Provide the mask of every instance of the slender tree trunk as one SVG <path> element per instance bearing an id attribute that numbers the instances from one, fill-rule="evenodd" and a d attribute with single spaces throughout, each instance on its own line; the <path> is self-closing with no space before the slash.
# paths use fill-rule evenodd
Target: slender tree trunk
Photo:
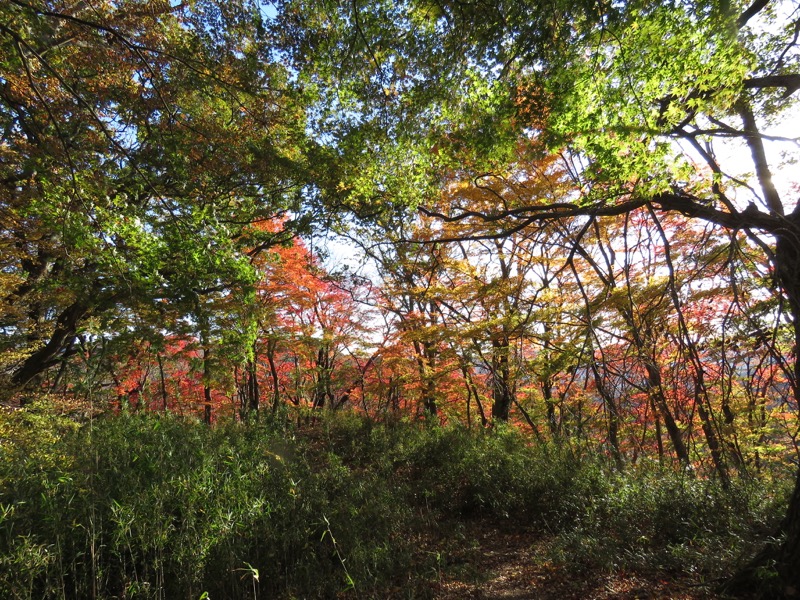
<path id="1" fill-rule="evenodd" d="M 252 359 L 248 359 L 247 364 L 246 386 L 247 394 L 247 412 L 250 414 L 257 414 L 260 407 L 260 390 L 257 371 L 257 364 L 254 358 Z"/>
<path id="2" fill-rule="evenodd" d="M 438 408 L 436 400 L 436 384 L 434 376 L 434 372 L 437 353 L 431 342 L 420 342 L 415 340 L 413 343 L 421 386 L 421 402 L 426 416 L 435 417 L 438 412 Z"/>
<path id="3" fill-rule="evenodd" d="M 162 357 L 160 352 L 157 352 L 157 361 L 159 369 L 160 388 L 162 399 L 162 408 L 165 413 L 168 409 L 168 397 L 165 382 L 165 376 Z"/>
<path id="4" fill-rule="evenodd" d="M 316 378 L 312 402 L 312 406 L 316 408 L 323 408 L 327 406 L 332 409 L 335 408 L 331 384 L 331 376 L 332 362 L 330 354 L 330 347 L 326 344 L 322 344 L 317 353 L 316 368 Z"/>
<path id="5" fill-rule="evenodd" d="M 727 468 L 722 455 L 722 449 L 717 438 L 711 416 L 705 405 L 707 399 L 701 396 L 696 398 L 696 403 L 701 421 L 701 427 L 704 433 L 712 458 L 716 471 L 719 476 L 723 486 L 726 489 L 730 487 L 730 480 Z"/>
<path id="6" fill-rule="evenodd" d="M 60 366 L 57 374 L 51 386 L 51 391 L 55 393 L 62 382 L 67 371 L 68 359 L 74 352 L 75 342 L 77 338 L 73 336 L 66 345 L 60 357 Z M 103 337 L 102 344 L 105 345 L 105 340 Z"/>
<path id="7" fill-rule="evenodd" d="M 482 426 L 486 428 L 487 420 L 477 387 L 472 378 L 469 368 L 466 362 L 462 362 L 461 367 L 462 375 L 464 379 L 468 394 L 467 405 L 467 411 L 468 423 L 470 418 L 470 402 L 471 398 L 475 399 L 476 406 L 478 410 Z"/>
<path id="8" fill-rule="evenodd" d="M 202 376 L 204 399 L 204 423 L 211 426 L 212 418 L 211 369 L 211 350 L 208 337 L 209 325 L 207 315 L 198 308 L 197 312 L 200 317 L 200 322 L 201 326 L 200 333 L 200 341 L 203 354 L 203 360 L 202 365 L 203 369 Z"/>
<path id="9" fill-rule="evenodd" d="M 656 440 L 659 465 L 663 465 L 664 461 L 664 451 L 660 418 L 659 413 L 655 405 L 655 401 L 651 395 L 650 402 L 651 409 L 653 412 L 653 417 Z"/>
<path id="10" fill-rule="evenodd" d="M 211 351 L 204 342 L 203 347 L 203 375 L 204 397 L 204 423 L 210 425 L 212 421 L 212 400 L 210 380 L 211 374 L 210 357 Z"/>
<path id="11" fill-rule="evenodd" d="M 617 407 L 613 397 L 606 386 L 604 381 L 597 367 L 596 363 L 592 362 L 592 369 L 596 386 L 600 396 L 603 400 L 606 412 L 608 425 L 608 444 L 617 469 L 621 471 L 623 468 L 622 456 L 620 451 L 618 439 L 619 419 Z"/>
<path id="12" fill-rule="evenodd" d="M 739 444 L 737 429 L 735 426 L 735 414 L 732 409 L 730 404 L 732 383 L 723 384 L 721 404 L 721 409 L 723 416 L 724 431 L 729 433 L 729 437 L 724 440 L 725 445 L 733 464 L 739 473 L 746 473 L 746 465 L 743 453 Z"/>
<path id="13" fill-rule="evenodd" d="M 275 356 L 277 349 L 277 340 L 274 339 L 270 339 L 267 344 L 267 352 L 266 356 L 270 370 L 270 374 L 272 382 L 272 406 L 271 408 L 273 416 L 277 413 L 280 402 L 279 376 L 277 366 L 275 360 Z"/>
<path id="14" fill-rule="evenodd" d="M 401 407 L 401 391 L 402 387 L 397 380 L 397 379 L 390 376 L 389 380 L 387 396 L 387 404 L 390 411 L 395 415 L 399 415 Z"/>
<path id="15" fill-rule="evenodd" d="M 764 444 L 765 440 L 765 428 L 767 420 L 766 415 L 766 393 L 759 393 L 759 390 L 748 389 L 748 407 L 747 418 L 750 429 L 759 433 L 756 439 L 756 449 L 754 453 L 754 461 L 756 472 L 761 472 L 761 457 L 758 448 Z"/>
<path id="16" fill-rule="evenodd" d="M 652 356 L 648 356 L 648 351 L 646 341 L 647 337 L 641 333 L 639 327 L 634 318 L 632 306 L 622 310 L 621 313 L 628 326 L 632 338 L 638 354 L 645 367 L 646 375 L 645 381 L 648 393 L 652 401 L 652 406 L 663 419 L 666 430 L 679 461 L 682 465 L 689 465 L 689 455 L 680 430 L 671 412 L 663 389 L 661 371 Z M 661 444 L 660 428 L 656 420 L 658 435 L 660 460 L 663 455 Z"/>
<path id="17" fill-rule="evenodd" d="M 546 375 L 541 382 L 543 397 L 545 405 L 547 422 L 553 439 L 560 440 L 560 424 L 556 412 L 557 401 L 553 396 L 553 383 L 550 375 Z"/>
<path id="18" fill-rule="evenodd" d="M 684 442 L 679 428 L 670 410 L 665 396 L 663 391 L 661 373 L 657 366 L 649 360 L 645 360 L 645 365 L 647 376 L 648 391 L 653 399 L 654 404 L 664 421 L 665 428 L 675 451 L 680 464 L 689 465 L 689 458 L 688 451 Z"/>
<path id="19" fill-rule="evenodd" d="M 248 414 L 257 415 L 260 408 L 260 387 L 258 377 L 258 362 L 257 364 L 258 353 L 257 342 L 253 341 L 251 348 L 252 355 L 246 360 L 245 375 L 244 396 L 241 401 L 241 408 L 242 416 Z"/>

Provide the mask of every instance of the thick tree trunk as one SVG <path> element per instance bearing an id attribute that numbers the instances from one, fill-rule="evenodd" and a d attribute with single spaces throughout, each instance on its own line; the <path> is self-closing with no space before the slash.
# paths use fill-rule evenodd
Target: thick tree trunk
<path id="1" fill-rule="evenodd" d="M 83 321 L 91 315 L 97 315 L 113 306 L 119 294 L 101 292 L 102 288 L 100 281 L 95 281 L 83 294 L 61 312 L 56 319 L 55 326 L 46 344 L 28 357 L 11 376 L 11 393 L 34 385 L 43 373 L 70 354 L 70 348 L 76 339 L 78 331 Z"/>
<path id="2" fill-rule="evenodd" d="M 510 415 L 510 410 L 513 400 L 510 364 L 509 365 L 510 340 L 504 336 L 498 339 L 493 340 L 492 344 L 493 348 L 492 365 L 493 396 L 492 415 L 493 421 L 507 422 Z"/>
<path id="3" fill-rule="evenodd" d="M 782 589 L 768 591 L 771 597 L 800 598 L 800 471 L 796 479 L 793 493 L 790 499 L 786 514 L 774 538 L 781 540 L 780 544 L 770 544 L 759 553 L 747 567 L 725 585 L 726 590 L 733 593 L 744 592 L 757 588 L 761 583 L 759 576 L 763 569 L 773 568 L 778 573 Z M 795 401 L 800 407 L 800 388 L 797 384 L 800 380 L 800 206 L 787 219 L 786 231 L 776 234 L 777 241 L 774 259 L 776 270 L 782 287 L 788 298 L 793 322 L 795 340 L 793 381 L 791 383 Z"/>
<path id="4" fill-rule="evenodd" d="M 12 376 L 12 386 L 16 388 L 23 388 L 49 368 L 58 362 L 57 358 L 75 337 L 79 323 L 89 312 L 91 308 L 89 303 L 78 300 L 64 310 L 57 318 L 54 330 L 46 344 L 27 358 Z"/>
<path id="5" fill-rule="evenodd" d="M 795 484 L 794 492 L 790 500 L 788 511 L 782 524 L 781 529 L 785 536 L 784 541 L 779 550 L 776 563 L 776 568 L 784 584 L 784 592 L 788 598 L 800 597 L 800 473 Z"/>
<path id="6" fill-rule="evenodd" d="M 793 226 L 784 234 L 778 235 L 775 256 L 775 264 L 782 286 L 788 297 L 794 329 L 795 342 L 794 351 L 794 379 L 792 387 L 796 404 L 800 407 L 800 205 L 788 218 Z M 781 525 L 780 532 L 784 536 L 782 545 L 778 549 L 775 565 L 784 585 L 784 592 L 787 597 L 800 597 L 800 471 L 795 482 L 795 487 L 789 503 L 786 516 Z"/>

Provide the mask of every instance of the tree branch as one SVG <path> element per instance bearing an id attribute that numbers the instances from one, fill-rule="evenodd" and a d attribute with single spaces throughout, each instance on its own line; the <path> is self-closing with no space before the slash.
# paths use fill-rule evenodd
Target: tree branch
<path id="1" fill-rule="evenodd" d="M 745 138 L 750 149 L 754 164 L 756 168 L 756 174 L 762 189 L 767 207 L 774 214 L 783 216 L 784 210 L 779 195 L 773 183 L 768 161 L 763 143 L 759 133 L 754 115 L 750 106 L 745 100 L 741 100 L 736 107 L 742 119 L 745 134 Z"/>
<path id="2" fill-rule="evenodd" d="M 490 240 L 506 237 L 534 224 L 578 217 L 589 217 L 593 218 L 622 215 L 652 204 L 657 210 L 678 212 L 688 217 L 700 219 L 733 230 L 759 230 L 769 233 L 784 232 L 793 225 L 780 213 L 770 214 L 759 210 L 752 204 L 743 211 L 732 210 L 726 211 L 715 208 L 699 198 L 681 191 L 658 194 L 650 198 L 634 198 L 615 204 L 606 205 L 602 204 L 584 205 L 569 203 L 558 203 L 523 207 L 511 210 L 488 213 L 468 210 L 452 215 L 424 207 L 417 209 L 425 216 L 438 219 L 446 223 L 455 223 L 475 219 L 488 223 L 501 223 L 501 230 L 488 233 L 469 233 L 419 242 L 420 243 Z"/>
<path id="3" fill-rule="evenodd" d="M 782 97 L 786 99 L 800 88 L 800 74 L 792 73 L 793 74 L 776 75 L 772 75 L 760 77 L 756 77 L 745 79 L 743 83 L 745 89 L 782 88 L 786 88 Z"/>
<path id="4" fill-rule="evenodd" d="M 755 0 L 744 12 L 739 15 L 736 22 L 737 27 L 740 29 L 746 25 L 750 19 L 761 11 L 769 4 L 770 0 Z"/>

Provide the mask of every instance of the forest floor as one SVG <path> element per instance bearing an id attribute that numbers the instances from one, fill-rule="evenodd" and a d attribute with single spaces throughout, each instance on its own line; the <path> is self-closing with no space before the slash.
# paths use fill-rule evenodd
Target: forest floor
<path id="1" fill-rule="evenodd" d="M 559 566 L 548 557 L 553 539 L 534 531 L 481 520 L 461 522 L 454 533 L 443 538 L 421 540 L 420 552 L 435 553 L 440 568 L 430 590 L 431 597 L 441 600 L 471 599 L 482 600 L 570 600 L 631 600 L 642 599 L 707 600 L 724 598 L 705 585 L 686 576 L 672 577 L 650 573 L 587 571 L 579 572 Z"/>

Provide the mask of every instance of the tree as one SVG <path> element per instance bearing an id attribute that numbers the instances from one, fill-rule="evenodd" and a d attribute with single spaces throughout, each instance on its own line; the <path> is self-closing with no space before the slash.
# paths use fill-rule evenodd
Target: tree
<path id="1" fill-rule="evenodd" d="M 498 237 L 482 218 L 464 219 L 444 225 L 437 237 L 439 243 L 457 244 L 457 250 L 442 254 L 451 256 L 445 263 L 449 280 L 441 302 L 455 330 L 460 330 L 471 353 L 479 357 L 491 380 L 492 419 L 507 422 L 514 404 L 525 414 L 518 401 L 519 387 L 526 351 L 525 346 L 536 336 L 535 329 L 541 328 L 541 341 L 546 350 L 552 350 L 548 336 L 553 324 L 544 317 L 541 299 L 556 278 L 552 265 L 555 254 L 549 250 L 543 253 L 543 241 L 556 234 L 550 227 L 532 228 Z M 486 174 L 469 183 L 456 179 L 446 187 L 438 204 L 440 211 L 454 201 L 478 216 L 496 204 L 513 205 L 518 192 L 556 200 L 568 193 L 566 173 L 556 167 L 552 159 L 537 160 L 529 155 L 531 145 L 523 144 L 517 150 L 517 165 L 525 165 L 514 172 Z M 545 401 L 552 410 L 550 377 L 545 377 L 543 383 Z"/>
<path id="2" fill-rule="evenodd" d="M 3 379 L 11 392 L 34 385 L 46 370 L 69 358 L 77 334 L 108 335 L 104 327 L 120 312 L 154 313 L 153 330 L 193 314 L 197 298 L 228 292 L 246 297 L 255 279 L 250 257 L 288 237 L 248 227 L 251 223 L 293 211 L 299 220 L 285 222 L 289 235 L 303 223 L 299 204 L 304 140 L 303 98 L 274 56 L 275 39 L 267 33 L 258 5 L 246 1 L 174 3 L 134 1 L 69 2 L 58 0 L 11 0 L 0 7 L 0 125 L 3 131 L 0 166 L 0 229 L 3 233 L 3 286 L 0 318 Z"/>
<path id="3" fill-rule="evenodd" d="M 370 336 L 369 315 L 358 303 L 360 291 L 343 277 L 326 272 L 319 260 L 302 242 L 296 240 L 292 245 L 278 249 L 269 256 L 258 259 L 260 278 L 257 287 L 258 325 L 255 338 L 253 359 L 256 367 L 264 357 L 268 361 L 269 385 L 272 392 L 272 410 L 276 411 L 283 393 L 297 405 L 302 402 L 311 407 L 335 409 L 351 401 L 356 402 L 355 393 L 362 371 L 356 366 L 357 358 L 367 345 L 363 340 Z"/>
<path id="4" fill-rule="evenodd" d="M 761 2 L 738 15 L 699 5 L 696 17 L 681 7 L 627 7 L 627 14 L 612 15 L 619 20 L 613 25 L 599 27 L 591 37 L 604 52 L 563 70 L 587 87 L 572 87 L 558 120 L 552 120 L 552 131 L 570 152 L 582 154 L 589 163 L 580 175 L 588 190 L 581 202 L 549 206 L 533 203 L 513 217 L 528 223 L 580 215 L 611 216 L 646 206 L 655 211 L 672 211 L 735 231 L 743 231 L 770 256 L 781 292 L 785 294 L 797 344 L 800 340 L 800 244 L 800 210 L 787 211 L 775 185 L 764 145 L 768 137 L 759 131 L 758 117 L 768 117 L 789 103 L 799 76 L 792 72 L 796 55 L 792 54 L 793 39 L 781 31 L 770 40 L 779 50 L 773 53 L 753 47 L 755 34 L 747 28 L 751 17 L 769 3 Z M 800 478 L 781 529 L 786 541 L 759 557 L 762 561 L 771 555 L 789 595 L 800 586 L 795 566 L 800 563 Z M 747 189 L 736 177 L 727 175 L 714 155 L 712 141 L 721 137 L 742 139 L 750 153 L 757 187 L 746 204 L 732 193 Z M 705 171 L 687 179 L 691 156 L 704 163 Z M 797 390 L 800 361 L 795 354 L 792 382 L 796 402 L 800 400 Z M 674 158 L 675 142 L 685 143 L 694 153 Z M 675 53 L 682 57 L 681 73 L 672 71 Z M 597 61 L 605 61 L 598 76 Z"/>
<path id="5" fill-rule="evenodd" d="M 383 281 L 378 302 L 381 308 L 387 315 L 398 335 L 398 342 L 410 348 L 416 372 L 415 377 L 420 407 L 427 418 L 438 416 L 444 396 L 442 363 L 446 362 L 445 341 L 446 335 L 440 300 L 448 248 L 422 243 L 406 243 L 402 240 L 422 241 L 431 239 L 432 232 L 422 223 L 406 227 L 402 220 L 391 220 L 376 228 L 380 237 L 377 244 L 364 248 L 374 262 Z"/>
<path id="6" fill-rule="evenodd" d="M 431 203 L 429 181 L 440 181 L 444 168 L 460 163 L 466 180 L 508 166 L 509 139 L 534 137 L 569 161 L 580 193 L 559 202 L 543 202 L 534 196 L 510 208 L 500 203 L 479 215 L 471 209 L 465 193 L 463 204 L 451 203 L 447 210 L 422 209 L 447 223 L 481 216 L 489 223 L 505 222 L 508 235 L 546 222 L 611 218 L 644 208 L 655 215 L 669 211 L 729 231 L 735 244 L 760 248 L 772 265 L 776 294 L 785 299 L 786 316 L 794 330 L 795 349 L 783 355 L 792 366 L 789 381 L 797 407 L 800 391 L 800 213 L 772 179 L 776 168 L 765 146 L 792 139 L 763 133 L 764 124 L 786 114 L 800 85 L 796 37 L 800 20 L 788 3 L 756 0 L 751 4 L 724 1 L 595 3 L 445 2 L 384 3 L 375 1 L 329 7 L 334 32 L 322 45 L 344 65 L 355 65 L 343 57 L 364 57 L 365 68 L 338 69 L 337 76 L 345 76 L 351 114 L 338 124 L 338 140 L 356 134 L 363 140 L 373 128 L 382 132 L 368 137 L 387 173 L 398 167 L 384 146 L 434 148 L 430 161 L 404 165 L 417 193 L 400 181 L 397 188 L 366 185 L 356 178 L 345 179 L 340 189 L 351 192 L 352 206 L 363 206 L 365 200 Z M 760 563 L 772 559 L 789 595 L 800 587 L 800 476 L 780 532 L 785 540 L 760 556 Z M 718 146 L 738 139 L 751 157 L 751 178 L 724 164 Z M 313 23 L 306 22 L 305 52 L 319 42 Z M 697 361 L 690 348 L 683 360 Z M 429 76 L 434 67 L 443 71 L 437 78 Z"/>

